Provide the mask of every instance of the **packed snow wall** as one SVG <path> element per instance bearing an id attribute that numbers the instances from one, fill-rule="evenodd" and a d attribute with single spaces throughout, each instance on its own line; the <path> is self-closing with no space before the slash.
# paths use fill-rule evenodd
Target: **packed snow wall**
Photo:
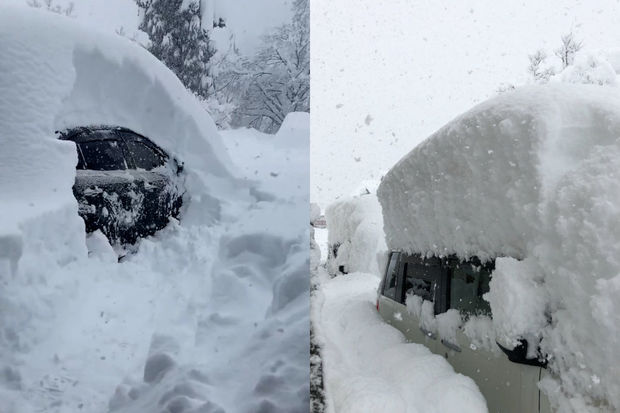
<path id="1" fill-rule="evenodd" d="M 484 102 L 452 121 L 406 155 L 388 172 L 377 191 L 383 210 L 387 244 L 392 249 L 435 255 L 455 254 L 462 258 L 477 256 L 484 260 L 498 257 L 489 293 L 484 297 L 491 303 L 495 333 L 499 341 L 510 344 L 520 337 L 526 337 L 548 354 L 551 377 L 543 381 L 543 388 L 559 411 L 614 411 L 620 409 L 620 369 L 616 363 L 611 363 L 620 344 L 620 222 L 617 217 L 620 197 L 620 95 L 616 88 L 584 85 L 555 84 L 525 87 Z"/>

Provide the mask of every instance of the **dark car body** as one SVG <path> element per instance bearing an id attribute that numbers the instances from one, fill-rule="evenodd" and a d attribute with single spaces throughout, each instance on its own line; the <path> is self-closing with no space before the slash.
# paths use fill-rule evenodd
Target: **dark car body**
<path id="1" fill-rule="evenodd" d="M 182 185 L 179 176 L 182 170 L 179 164 L 149 139 L 126 128 L 101 126 L 74 128 L 60 134 L 60 139 L 75 142 L 78 156 L 76 176 L 73 192 L 79 204 L 79 213 L 85 221 L 87 233 L 99 229 L 107 236 L 111 243 L 132 244 L 139 238 L 152 234 L 166 226 L 170 217 L 177 217 L 182 203 Z"/>

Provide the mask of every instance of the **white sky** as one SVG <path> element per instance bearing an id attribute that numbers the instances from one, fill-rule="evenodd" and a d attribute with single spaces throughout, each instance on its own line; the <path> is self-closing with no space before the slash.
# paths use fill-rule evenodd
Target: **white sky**
<path id="1" fill-rule="evenodd" d="M 291 6 L 292 0 L 215 0 L 215 14 L 225 16 L 227 25 L 235 34 L 236 44 L 242 53 L 247 54 L 252 54 L 260 44 L 260 36 L 268 29 L 285 23 L 291 19 Z"/>
<path id="2" fill-rule="evenodd" d="M 312 0 L 311 15 L 311 119 L 311 199 L 324 207 L 341 195 L 350 195 L 363 179 L 376 179 L 417 144 L 454 117 L 494 94 L 500 83 L 507 82 L 522 84 L 526 79 L 527 56 L 542 47 L 550 53 L 560 44 L 560 36 L 572 29 L 588 48 L 620 47 L 620 6 L 617 0 L 524 0 L 472 0 L 464 1 L 442 0 Z"/>

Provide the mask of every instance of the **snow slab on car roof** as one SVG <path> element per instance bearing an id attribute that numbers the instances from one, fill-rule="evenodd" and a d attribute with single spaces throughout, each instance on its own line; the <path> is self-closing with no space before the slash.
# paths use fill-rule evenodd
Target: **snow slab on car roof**
<path id="1" fill-rule="evenodd" d="M 506 255 L 520 257 L 526 256 L 528 245 L 536 245 L 544 228 L 544 209 L 552 201 L 561 181 L 591 158 L 599 156 L 601 151 L 608 153 L 620 150 L 620 95 L 617 89 L 585 85 L 556 84 L 545 86 L 528 86 L 486 101 L 453 120 L 407 154 L 387 173 L 377 192 L 382 205 L 387 243 L 393 249 L 438 254 L 457 254 L 462 257 L 473 256 L 488 257 Z"/>
<path id="2" fill-rule="evenodd" d="M 526 338 L 534 351 L 538 346 L 548 357 L 550 374 L 541 381 L 541 386 L 558 412 L 620 411 L 620 364 L 612 363 L 620 346 L 620 189 L 620 93 L 617 87 L 586 85 L 552 84 L 544 86 L 528 86 L 484 102 L 446 125 L 400 160 L 386 175 L 377 192 L 382 206 L 387 243 L 390 248 L 433 255 L 457 254 L 461 259 L 475 255 L 483 259 L 497 258 L 488 293 L 483 297 L 490 302 L 493 315 L 491 337 L 510 346 L 519 338 Z"/>

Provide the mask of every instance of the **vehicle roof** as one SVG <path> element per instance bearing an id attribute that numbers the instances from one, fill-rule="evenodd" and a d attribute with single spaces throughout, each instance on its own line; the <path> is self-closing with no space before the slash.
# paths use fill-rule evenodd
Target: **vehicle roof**
<path id="1" fill-rule="evenodd" d="M 83 142 L 93 140 L 97 140 L 118 139 L 119 135 L 108 134 L 110 135 L 102 134 L 93 135 L 97 132 L 126 132 L 151 142 L 147 138 L 125 127 L 118 126 L 96 125 L 86 126 L 71 128 L 64 131 L 55 131 L 60 135 L 59 139 L 64 140 L 68 140 L 76 142 Z"/>

